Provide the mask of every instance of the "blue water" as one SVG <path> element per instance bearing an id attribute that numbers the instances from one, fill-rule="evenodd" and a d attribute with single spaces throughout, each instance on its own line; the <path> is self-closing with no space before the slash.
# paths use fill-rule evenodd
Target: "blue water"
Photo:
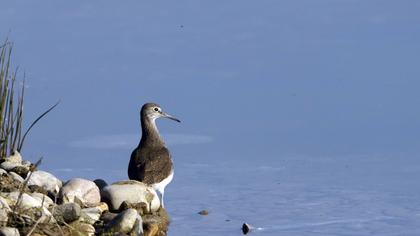
<path id="1" fill-rule="evenodd" d="M 178 168 L 175 181 L 168 189 L 168 208 L 172 216 L 171 235 L 240 235 L 240 227 L 245 221 L 257 228 L 255 233 L 259 235 L 415 235 L 419 233 L 420 208 L 419 202 L 418 181 L 420 175 L 416 157 L 406 158 L 399 156 L 298 157 L 285 157 L 266 162 L 257 157 L 253 160 L 241 162 L 220 160 L 220 163 L 199 164 L 193 161 L 176 164 Z M 194 213 L 202 209 L 208 209 L 211 213 L 207 216 L 201 216 Z"/>
<path id="2" fill-rule="evenodd" d="M 254 235 L 420 235 L 420 193 L 418 181 L 420 177 L 420 98 L 418 90 L 420 86 L 420 1 L 366 0 L 260 0 L 203 1 L 199 0 L 158 1 L 81 1 L 61 2 L 45 0 L 41 1 L 3 1 L 0 5 L 0 41 L 7 37 L 14 42 L 13 67 L 19 66 L 19 79 L 26 75 L 25 126 L 59 99 L 61 104 L 36 126 L 27 138 L 23 151 L 24 158 L 35 162 L 40 156 L 44 157 L 41 167 L 64 180 L 75 177 L 92 179 L 103 178 L 109 183 L 127 178 L 126 171 L 129 156 L 139 140 L 139 109 L 143 103 L 153 101 L 161 104 L 164 110 L 182 120 L 180 124 L 169 121 L 158 121 L 158 127 L 162 131 L 172 153 L 175 165 L 175 178 L 165 191 L 165 205 L 172 218 L 169 235 L 240 235 L 244 221 L 254 226 Z M 207 217 L 196 214 L 204 208 L 210 212 Z"/>
<path id="3" fill-rule="evenodd" d="M 175 176 L 173 181 L 167 188 L 165 194 L 165 205 L 172 219 L 169 235 L 241 235 L 241 225 L 246 222 L 255 227 L 252 234 L 259 235 L 417 235 L 420 231 L 419 225 L 420 215 L 420 194 L 418 190 L 418 180 L 420 176 L 420 168 L 418 164 L 418 156 L 397 155 L 387 156 L 282 156 L 264 159 L 260 157 L 250 160 L 223 156 L 202 158 L 198 157 L 175 156 Z M 83 170 L 62 171 L 51 170 L 63 179 L 79 176 L 93 179 L 102 176 L 109 182 L 126 178 L 126 162 L 117 164 L 116 160 L 109 161 L 115 164 L 105 169 L 99 168 L 94 164 Z M 204 209 L 208 210 L 210 215 L 202 216 L 197 213 Z"/>

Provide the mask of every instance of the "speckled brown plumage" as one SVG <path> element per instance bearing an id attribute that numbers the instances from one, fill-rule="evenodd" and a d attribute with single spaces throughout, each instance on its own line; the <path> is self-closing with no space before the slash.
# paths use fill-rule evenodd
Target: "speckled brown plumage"
<path id="1" fill-rule="evenodd" d="M 172 162 L 169 151 L 166 147 L 144 148 L 140 146 L 132 152 L 130 162 L 128 173 L 130 179 L 138 180 L 147 184 L 152 184 L 160 182 L 168 176 L 169 176 L 172 171 Z"/>

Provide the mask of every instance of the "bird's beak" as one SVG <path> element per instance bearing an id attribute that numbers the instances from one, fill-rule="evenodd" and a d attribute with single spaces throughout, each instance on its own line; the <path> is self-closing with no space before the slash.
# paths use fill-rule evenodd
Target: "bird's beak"
<path id="1" fill-rule="evenodd" d="M 164 112 L 161 113 L 163 117 L 173 120 L 178 122 L 182 122 L 180 120 Z"/>

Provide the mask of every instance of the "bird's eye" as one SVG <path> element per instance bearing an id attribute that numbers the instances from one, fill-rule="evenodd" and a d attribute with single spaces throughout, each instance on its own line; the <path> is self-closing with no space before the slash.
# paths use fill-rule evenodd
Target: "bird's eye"
<path id="1" fill-rule="evenodd" d="M 156 111 L 160 111 L 159 110 L 157 107 L 153 109 Z"/>

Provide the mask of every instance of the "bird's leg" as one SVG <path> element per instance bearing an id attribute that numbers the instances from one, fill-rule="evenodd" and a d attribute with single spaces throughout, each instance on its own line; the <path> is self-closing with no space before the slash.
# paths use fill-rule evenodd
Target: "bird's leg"
<path id="1" fill-rule="evenodd" d="M 155 190 L 159 199 L 161 208 L 164 208 L 164 204 L 163 200 L 164 194 L 164 189 L 160 188 L 159 188 L 155 189 Z"/>
<path id="2" fill-rule="evenodd" d="M 161 207 L 164 208 L 164 190 L 162 190 L 161 195 Z"/>

